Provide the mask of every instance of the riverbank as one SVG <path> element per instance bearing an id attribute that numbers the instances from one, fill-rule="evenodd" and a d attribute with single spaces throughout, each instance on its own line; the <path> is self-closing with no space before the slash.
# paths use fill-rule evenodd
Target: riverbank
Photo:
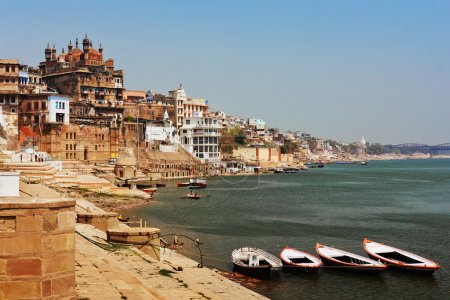
<path id="1" fill-rule="evenodd" d="M 106 234 L 89 225 L 77 224 L 76 249 L 76 291 L 78 299 L 212 299 L 268 299 L 263 296 L 246 288 L 241 285 L 229 280 L 217 271 L 206 267 L 199 268 L 198 263 L 169 249 L 161 249 L 161 257 L 160 261 L 154 259 L 134 247 L 126 245 L 111 245 L 106 242 Z"/>

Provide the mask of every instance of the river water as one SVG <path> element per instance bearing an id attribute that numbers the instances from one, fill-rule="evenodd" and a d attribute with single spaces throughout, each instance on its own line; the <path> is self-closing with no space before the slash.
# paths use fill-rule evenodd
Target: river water
<path id="1" fill-rule="evenodd" d="M 230 255 L 233 249 L 248 245 L 258 247 L 276 255 L 286 245 L 315 254 L 316 242 L 364 255 L 362 241 L 364 237 L 413 252 L 438 262 L 442 269 L 431 275 L 406 273 L 390 270 L 377 274 L 354 273 L 332 269 L 323 269 L 314 275 L 300 272 L 283 272 L 279 278 L 260 281 L 251 288 L 255 291 L 273 299 L 336 299 L 363 298 L 374 299 L 392 297 L 403 299 L 450 299 L 450 159 L 444 159 L 368 162 L 368 166 L 354 165 L 329 165 L 319 169 L 312 169 L 295 174 L 278 174 L 255 176 L 216 177 L 208 180 L 208 188 L 198 192 L 211 197 L 193 200 L 182 198 L 187 192 L 187 188 L 176 188 L 174 183 L 158 190 L 157 195 L 152 203 L 122 212 L 127 216 L 146 219 L 151 226 L 162 228 L 162 235 L 173 233 L 188 235 L 201 241 L 205 264 L 225 270 L 233 270 Z"/>

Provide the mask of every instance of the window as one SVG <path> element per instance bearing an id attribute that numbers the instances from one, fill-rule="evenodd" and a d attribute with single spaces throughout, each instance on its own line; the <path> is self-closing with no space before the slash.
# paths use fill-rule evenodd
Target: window
<path id="1" fill-rule="evenodd" d="M 39 103 L 38 102 L 34 102 L 34 110 L 38 110 L 39 107 Z"/>
<path id="2" fill-rule="evenodd" d="M 11 108 L 11 113 L 16 113 L 16 109 L 15 108 Z"/>
<path id="3" fill-rule="evenodd" d="M 97 145 L 96 144 L 94 148 L 95 148 L 96 151 L 97 149 Z"/>
<path id="4" fill-rule="evenodd" d="M 10 71 L 10 67 L 8 66 L 6 66 L 5 70 L 6 68 L 5 72 L 9 72 Z"/>
<path id="5" fill-rule="evenodd" d="M 27 110 L 31 110 L 31 102 L 27 102 L 27 106 L 26 104 Z"/>
<path id="6" fill-rule="evenodd" d="M 65 102 L 62 102 L 62 109 L 65 109 Z"/>
<path id="7" fill-rule="evenodd" d="M 66 133 L 66 139 L 69 139 L 69 133 Z"/>
<path id="8" fill-rule="evenodd" d="M 42 105 L 42 109 L 45 110 L 46 108 L 46 103 L 44 100 L 41 105 Z"/>
<path id="9" fill-rule="evenodd" d="M 70 154 L 66 153 L 66 159 L 70 158 L 69 157 L 68 155 Z"/>
<path id="10" fill-rule="evenodd" d="M 66 150 L 69 150 L 69 144 L 66 144 Z"/>
<path id="11" fill-rule="evenodd" d="M 73 139 L 76 139 L 76 133 L 73 133 Z"/>
<path id="12" fill-rule="evenodd" d="M 188 118 L 186 121 L 186 125 L 190 125 L 190 120 Z"/>
<path id="13" fill-rule="evenodd" d="M 10 96 L 10 102 L 11 104 L 15 104 L 16 102 L 16 96 Z"/>

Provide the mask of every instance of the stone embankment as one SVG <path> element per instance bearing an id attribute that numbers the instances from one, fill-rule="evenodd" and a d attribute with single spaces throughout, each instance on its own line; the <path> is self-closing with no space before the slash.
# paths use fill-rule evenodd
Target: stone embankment
<path id="1" fill-rule="evenodd" d="M 78 299 L 266 299 L 266 298 L 224 277 L 214 270 L 207 268 L 199 268 L 198 263 L 179 254 L 169 249 L 162 249 L 160 261 L 155 259 L 134 247 L 108 243 L 104 232 L 86 224 L 77 224 L 76 251 L 76 290 Z"/>

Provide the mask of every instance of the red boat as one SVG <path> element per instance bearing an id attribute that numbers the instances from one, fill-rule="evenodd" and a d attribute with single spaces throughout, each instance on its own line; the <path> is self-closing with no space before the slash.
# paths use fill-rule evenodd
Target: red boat
<path id="1" fill-rule="evenodd" d="M 190 182 L 178 182 L 176 183 L 177 187 L 188 187 L 190 184 Z"/>
<path id="2" fill-rule="evenodd" d="M 365 238 L 363 242 L 364 249 L 368 255 L 374 259 L 378 260 L 392 267 L 400 268 L 406 270 L 426 272 L 432 273 L 440 268 L 438 264 L 433 261 L 401 249 L 396 248 L 380 243 L 374 242 L 366 238 Z"/>
<path id="3" fill-rule="evenodd" d="M 142 189 L 142 191 L 152 194 L 157 191 L 157 188 L 146 188 Z"/>

